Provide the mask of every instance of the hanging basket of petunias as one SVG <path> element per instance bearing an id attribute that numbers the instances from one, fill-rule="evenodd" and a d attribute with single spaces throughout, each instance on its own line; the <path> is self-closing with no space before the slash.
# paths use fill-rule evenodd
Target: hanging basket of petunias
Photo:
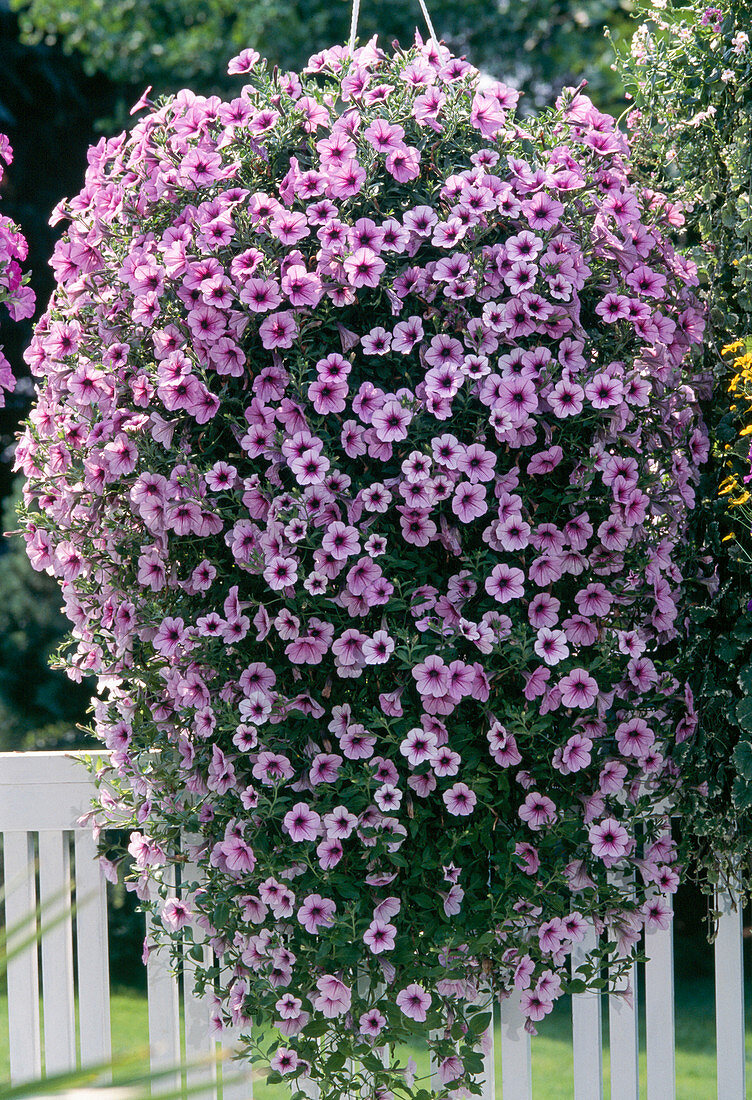
<path id="1" fill-rule="evenodd" d="M 571 950 L 592 922 L 629 955 L 643 926 L 664 925 L 677 876 L 664 812 L 680 779 L 671 752 L 693 729 L 691 698 L 671 673 L 671 643 L 682 623 L 682 541 L 705 439 L 691 384 L 690 346 L 702 339 L 693 268 L 669 240 L 682 215 L 655 193 L 631 187 L 627 139 L 583 94 L 570 93 L 536 122 L 515 122 L 516 93 L 433 45 L 385 54 L 374 43 L 315 55 L 302 75 L 272 71 L 249 49 L 230 65 L 243 85 L 230 103 L 182 91 L 91 152 L 84 191 L 58 210 L 70 223 L 52 259 L 59 284 L 27 355 L 40 392 L 16 455 L 27 480 L 25 525 L 32 564 L 58 575 L 73 629 L 68 669 L 102 677 L 95 727 L 114 755 L 99 821 L 130 814 L 138 891 L 166 938 L 208 940 L 222 970 L 196 970 L 216 991 L 216 1019 L 233 1025 L 294 1091 L 306 1075 L 332 1100 L 348 1095 L 428 1097 L 424 1084 L 379 1057 L 381 1048 L 429 1035 L 437 1069 L 432 1097 L 473 1087 L 490 997 L 516 989 L 532 1030 L 566 986 Z M 171 895 L 166 870 L 183 866 Z"/>

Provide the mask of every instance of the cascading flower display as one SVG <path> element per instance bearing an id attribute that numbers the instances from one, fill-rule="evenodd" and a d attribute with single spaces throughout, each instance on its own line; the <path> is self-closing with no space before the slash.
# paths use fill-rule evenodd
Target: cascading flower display
<path id="1" fill-rule="evenodd" d="M 303 75 L 272 71 L 249 49 L 230 64 L 246 83 L 230 103 L 181 92 L 91 151 L 84 191 L 57 211 L 71 223 L 52 260 L 59 284 L 27 355 L 40 391 L 16 454 L 27 479 L 25 525 L 31 563 L 58 576 L 72 628 L 69 674 L 101 676 L 94 725 L 113 755 L 98 823 L 130 816 L 137 889 L 167 936 L 208 940 L 224 975 L 197 962 L 199 982 L 215 988 L 217 1026 L 232 1022 L 294 1092 L 306 1075 L 332 1100 L 364 1088 L 370 1097 L 430 1095 L 398 1059 L 385 1066 L 380 1051 L 417 1034 L 428 1038 L 436 1065 L 435 1097 L 476 1092 L 490 992 L 519 991 L 531 1031 L 566 987 L 569 956 L 592 922 L 628 957 L 644 927 L 664 925 L 678 876 L 664 811 L 680 779 L 671 751 L 694 730 L 691 696 L 672 674 L 670 654 L 682 605 L 682 538 L 706 441 L 692 386 L 691 346 L 703 338 L 694 267 L 670 243 L 682 212 L 656 193 L 630 185 L 628 140 L 583 94 L 570 92 L 536 122 L 515 121 L 516 93 L 434 45 L 409 49 L 335 48 L 314 56 Z M 614 872 L 637 872 L 634 889 L 625 892 Z M 180 869 L 176 894 L 164 871 Z"/>

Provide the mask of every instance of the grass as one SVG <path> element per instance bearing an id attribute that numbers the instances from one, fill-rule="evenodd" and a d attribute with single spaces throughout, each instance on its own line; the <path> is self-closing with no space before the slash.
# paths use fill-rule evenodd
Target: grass
<path id="1" fill-rule="evenodd" d="M 715 1065 L 714 999 L 712 980 L 706 973 L 697 977 L 677 975 L 676 1038 L 677 1100 L 711 1100 L 716 1096 Z M 571 1015 L 568 999 L 562 999 L 554 1012 L 539 1027 L 539 1036 L 533 1040 L 533 1080 L 535 1100 L 573 1100 L 572 1076 Z M 145 1000 L 143 994 L 125 989 L 115 990 L 112 1000 L 112 1023 L 113 1055 L 124 1055 L 147 1049 L 148 1041 Z M 7 999 L 0 995 L 0 1082 L 9 1075 L 7 1023 Z M 282 1086 L 268 1086 L 261 1080 L 254 1088 L 254 1100 L 284 1100 L 290 1093 Z M 747 1008 L 748 1090 L 752 1091 L 752 1002 Z M 604 1061 L 605 1098 L 610 1098 L 607 1040 L 607 1022 L 604 1011 Z M 645 1097 L 644 1025 L 641 1036 L 641 1097 Z M 420 1074 L 427 1072 L 427 1056 L 425 1051 L 413 1050 Z M 497 1075 L 500 1082 L 500 1064 L 497 1052 Z"/>
<path id="2" fill-rule="evenodd" d="M 148 1051 L 148 1025 L 145 994 L 127 988 L 115 990 L 111 999 L 111 1029 L 113 1058 L 131 1055 L 140 1051 Z M 9 1078 L 9 1042 L 7 1022 L 8 1009 L 7 996 L 4 992 L 0 994 L 0 1082 Z"/>

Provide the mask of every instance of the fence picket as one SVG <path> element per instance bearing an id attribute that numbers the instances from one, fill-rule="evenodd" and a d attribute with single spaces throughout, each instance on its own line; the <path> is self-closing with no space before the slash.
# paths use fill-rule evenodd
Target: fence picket
<path id="1" fill-rule="evenodd" d="M 7 979 L 9 1023 L 10 1069 L 11 1084 L 16 1085 L 41 1077 L 41 1045 L 40 1038 L 38 961 L 36 944 L 32 943 L 7 961 Z M 15 933 L 7 937 L 10 951 L 36 929 L 36 896 L 35 863 L 32 838 L 26 831 L 9 831 L 4 831 L 3 838 L 5 898 L 4 902 L 6 931 Z"/>
<path id="2" fill-rule="evenodd" d="M 489 986 L 480 993 L 475 1005 L 487 1011 L 490 1007 L 491 1015 L 490 1024 L 480 1037 L 478 1047 L 483 1056 L 483 1075 L 481 1079 L 481 1100 L 496 1100 L 494 1043 L 495 1019 L 493 990 Z"/>
<path id="3" fill-rule="evenodd" d="M 186 1074 L 186 1082 L 190 1090 L 204 1083 L 207 1095 L 213 1093 L 216 1076 L 216 1061 L 200 1064 L 202 1059 L 209 1059 L 216 1054 L 216 1043 L 210 1031 L 210 1005 L 208 997 L 200 995 L 194 990 L 196 965 L 206 967 L 210 965 L 210 948 L 205 944 L 200 946 L 202 957 L 200 964 L 188 955 L 188 951 L 193 945 L 187 941 L 184 946 L 182 965 L 183 969 L 183 999 L 186 1057 L 190 1067 Z M 200 1063 L 191 1066 L 192 1060 Z"/>
<path id="4" fill-rule="evenodd" d="M 223 1058 L 220 1064 L 221 1070 L 221 1092 L 222 1100 L 253 1100 L 253 1072 L 251 1064 L 232 1060 L 232 1055 L 239 1048 L 241 1035 L 251 1032 L 251 1022 L 243 1025 L 229 1025 L 223 1028 L 220 1044 Z M 232 974 L 232 967 L 222 966 L 220 981 L 225 986 Z"/>
<path id="5" fill-rule="evenodd" d="M 717 1100 L 743 1100 L 746 1094 L 745 1081 L 745 1033 L 742 938 L 743 915 L 741 904 L 734 910 L 732 898 L 726 890 L 716 897 L 716 905 L 720 913 L 715 948 L 715 989 L 717 1066 Z"/>
<path id="6" fill-rule="evenodd" d="M 311 1100 L 320 1100 L 320 1091 L 318 1086 L 309 1077 L 296 1080 L 294 1088 L 300 1091 Z"/>
<path id="7" fill-rule="evenodd" d="M 195 990 L 195 974 L 198 966 L 206 968 L 211 965 L 213 953 L 208 943 L 200 942 L 204 934 L 195 924 L 192 931 L 196 940 L 183 939 L 182 951 L 183 1009 L 186 1058 L 188 1063 L 216 1057 L 217 1047 L 210 1025 L 211 1002 L 209 997 L 213 992 L 213 985 L 208 990 L 206 995 L 200 995 Z M 191 895 L 188 889 L 200 879 L 198 867 L 190 856 L 190 847 L 200 842 L 200 838 L 191 834 L 184 834 L 182 841 L 183 852 L 189 853 L 189 857 L 180 870 L 180 897 L 190 905 Z M 193 1065 L 186 1072 L 186 1083 L 190 1091 L 205 1084 L 207 1095 L 214 1095 L 217 1077 L 216 1060 L 202 1064 Z M 200 953 L 200 960 L 193 959 L 189 952 L 195 949 Z"/>
<path id="8" fill-rule="evenodd" d="M 388 1068 L 390 1064 L 391 1056 L 389 1045 L 384 1045 L 379 1047 L 374 1048 L 374 1053 L 380 1060 L 383 1066 Z M 381 1000 L 387 988 L 382 984 L 377 984 L 375 992 L 375 997 L 377 1001 Z"/>
<path id="9" fill-rule="evenodd" d="M 181 1063 L 178 980 L 171 968 L 169 954 L 164 946 L 157 950 L 150 950 L 147 961 L 147 984 L 150 1052 L 150 1063 L 152 1070 L 163 1070 Z M 167 1091 L 180 1086 L 180 1074 L 164 1075 L 152 1084 L 152 1092 Z M 174 869 L 170 868 L 165 873 L 165 880 L 174 885 Z M 150 930 L 150 921 L 147 916 L 146 927 L 148 941 Z"/>
<path id="10" fill-rule="evenodd" d="M 110 1060 L 111 1054 L 109 969 L 106 883 L 96 858 L 96 845 L 90 829 L 77 829 L 75 835 L 76 933 L 77 948 L 80 1050 L 82 1066 L 98 1064 Z"/>
<path id="11" fill-rule="evenodd" d="M 231 1054 L 236 1050 L 236 1044 L 242 1031 L 247 1033 L 250 1029 L 250 1024 L 241 1028 L 227 1027 L 223 1034 L 221 1049 L 224 1057 L 221 1063 L 221 1088 L 222 1100 L 253 1100 L 253 1074 L 251 1064 L 231 1060 Z"/>
<path id="12" fill-rule="evenodd" d="M 675 1100 L 675 1046 L 673 948 L 673 928 L 671 923 L 668 928 L 651 930 L 645 934 L 645 948 L 648 958 L 645 967 L 646 1040 L 647 1070 L 647 1100 Z"/>
<path id="13" fill-rule="evenodd" d="M 603 1100 L 601 1004 L 601 995 L 592 991 L 572 995 L 572 1012 L 574 1071 L 574 1100 Z M 573 974 L 597 946 L 598 937 L 590 924 L 583 940 L 572 945 L 572 970 Z"/>
<path id="14" fill-rule="evenodd" d="M 519 993 L 514 991 L 501 1002 L 501 1030 L 502 1084 L 503 1100 L 532 1100 L 532 1068 L 530 1036 L 524 1029 L 525 1018 L 521 1010 Z"/>
<path id="15" fill-rule="evenodd" d="M 39 874 L 42 935 L 41 940 L 45 1067 L 47 1075 L 74 1069 L 76 1065 L 76 1042 L 69 844 L 69 835 L 60 830 L 44 830 L 39 833 Z"/>
<path id="16" fill-rule="evenodd" d="M 637 967 L 633 964 L 629 971 L 629 984 L 631 988 L 631 1001 L 617 993 L 609 994 L 609 1035 L 611 1100 L 639 1100 L 639 1064 Z"/>
<path id="17" fill-rule="evenodd" d="M 358 974 L 356 986 L 359 998 L 367 999 L 370 988 L 370 978 L 365 970 L 360 970 Z M 348 1059 L 346 1063 L 346 1071 L 350 1074 L 358 1073 L 365 1079 L 367 1075 L 365 1070 L 361 1063 L 353 1059 Z M 355 1091 L 348 1093 L 347 1100 L 359 1100 L 360 1097 L 365 1094 L 365 1085 L 360 1086 L 355 1085 Z"/>
<path id="18" fill-rule="evenodd" d="M 636 964 L 632 963 L 626 975 L 619 979 L 618 992 L 611 993 L 608 998 L 611 1100 L 639 1100 L 639 1043 L 638 1020 L 638 973 Z M 620 889 L 634 896 L 634 875 L 630 872 L 612 870 L 609 874 L 610 881 Z M 616 933 L 612 930 L 609 938 L 616 940 Z M 609 977 L 613 982 L 613 971 Z"/>
<path id="19" fill-rule="evenodd" d="M 429 1067 L 431 1088 L 438 1090 L 440 1086 L 438 1075 L 438 1065 L 433 1050 L 429 1048 Z M 442 1030 L 433 1030 L 429 1031 L 429 1040 L 439 1039 L 443 1034 Z"/>

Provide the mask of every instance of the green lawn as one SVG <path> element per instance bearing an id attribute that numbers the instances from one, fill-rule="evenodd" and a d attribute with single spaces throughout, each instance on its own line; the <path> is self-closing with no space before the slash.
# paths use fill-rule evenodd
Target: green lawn
<path id="1" fill-rule="evenodd" d="M 132 1055 L 140 1051 L 148 1051 L 148 1031 L 145 995 L 128 989 L 115 991 L 111 1000 L 111 1025 L 113 1057 Z M 0 1082 L 9 1078 L 9 1045 L 7 1021 L 7 997 L 4 991 L 0 995 Z"/>
<path id="2" fill-rule="evenodd" d="M 715 1096 L 715 1061 L 714 1002 L 712 982 L 705 976 L 695 980 L 686 979 L 677 982 L 676 1034 L 677 1038 L 677 1100 L 712 1100 Z M 568 1000 L 562 1000 L 553 1014 L 540 1026 L 539 1035 L 533 1042 L 533 1079 L 535 1100 L 572 1100 L 571 1018 Z M 112 1004 L 113 1055 L 123 1055 L 146 1049 L 147 1043 L 145 1001 L 141 994 L 126 990 L 114 993 Z M 0 996 L 0 1081 L 8 1076 L 7 1000 Z M 281 1086 L 271 1087 L 259 1082 L 254 1088 L 255 1100 L 282 1100 L 290 1094 Z M 747 1013 L 748 1059 L 747 1086 L 752 1091 L 752 1004 Z M 421 1072 L 427 1072 L 427 1057 L 423 1051 L 412 1051 Z M 609 1098 L 608 1057 L 605 1053 L 605 1096 Z M 644 1052 L 641 1062 L 642 1087 L 640 1096 L 644 1095 Z M 604 1038 L 607 1045 L 607 1024 L 604 1013 Z M 641 1040 L 644 1049 L 644 1029 Z"/>

